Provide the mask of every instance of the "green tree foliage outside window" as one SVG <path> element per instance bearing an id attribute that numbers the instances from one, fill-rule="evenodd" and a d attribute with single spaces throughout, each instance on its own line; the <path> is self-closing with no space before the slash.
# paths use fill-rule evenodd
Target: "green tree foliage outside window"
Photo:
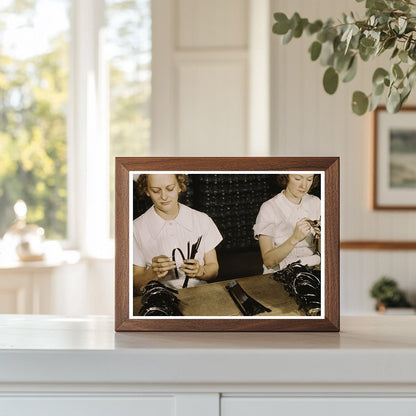
<path id="1" fill-rule="evenodd" d="M 69 15 L 71 0 L 3 0 L 0 5 L 0 239 L 14 219 L 13 206 L 17 199 L 23 199 L 28 205 L 28 222 L 34 223 L 45 228 L 47 238 L 65 239 L 67 230 L 67 128 L 69 51 Z M 106 9 L 107 49 L 109 78 L 110 180 L 110 194 L 111 220 L 109 226 L 112 233 L 114 211 L 114 156 L 141 156 L 149 153 L 150 133 L 151 57 L 151 0 L 104 0 L 103 5 Z M 18 28 L 32 32 L 27 46 L 15 49 L 11 45 L 11 36 L 16 34 Z M 30 45 L 47 29 L 52 32 L 43 46 L 34 50 Z M 43 21 L 39 17 L 43 8 L 49 11 L 48 21 Z M 13 40 L 18 45 L 25 45 L 24 32 L 22 38 Z M 54 12 L 61 15 L 59 23 Z M 67 20 L 62 24 L 64 16 Z"/>
<path id="2" fill-rule="evenodd" d="M 29 1 L 16 0 L 5 2 L 0 7 L 0 238 L 14 220 L 13 206 L 17 199 L 23 199 L 28 205 L 28 221 L 44 227 L 48 238 L 66 238 L 67 198 L 66 178 L 67 174 L 66 109 L 68 98 L 68 45 L 67 30 L 59 30 L 49 40 L 49 44 L 42 50 L 35 50 L 32 43 L 24 41 L 31 36 L 36 36 L 36 16 L 38 1 Z M 16 39 L 19 28 L 22 32 L 22 39 Z"/>

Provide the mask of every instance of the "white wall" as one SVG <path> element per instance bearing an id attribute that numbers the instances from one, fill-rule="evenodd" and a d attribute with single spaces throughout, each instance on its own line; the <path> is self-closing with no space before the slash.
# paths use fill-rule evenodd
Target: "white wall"
<path id="1" fill-rule="evenodd" d="M 340 16 L 343 11 L 361 10 L 363 5 L 349 0 L 154 0 L 153 15 L 154 46 L 153 67 L 153 155 L 214 156 L 274 155 L 279 156 L 341 156 L 341 240 L 416 240 L 416 212 L 375 212 L 370 209 L 371 181 L 371 114 L 359 117 L 352 114 L 350 106 L 352 92 L 356 89 L 369 90 L 373 64 L 359 64 L 359 76 L 349 84 L 340 85 L 339 90 L 334 96 L 328 96 L 323 90 L 321 81 L 324 70 L 320 65 L 311 62 L 307 52 L 311 38 L 294 39 L 289 45 L 281 45 L 281 38 L 271 34 L 272 12 L 283 11 L 289 14 L 295 11 L 312 19 Z M 359 314 L 372 312 L 373 302 L 368 295 L 370 285 L 382 275 L 387 274 L 397 279 L 402 287 L 416 299 L 416 257 L 414 251 L 341 251 L 341 314 Z M 88 263 L 88 281 L 79 296 L 85 303 L 60 306 L 73 312 L 112 314 L 113 309 L 114 263 L 97 261 Z"/>
<path id="2" fill-rule="evenodd" d="M 311 62 L 307 50 L 312 41 L 310 36 L 292 40 L 289 45 L 281 45 L 281 37 L 272 35 L 272 77 L 271 144 L 272 154 L 282 156 L 341 156 L 341 240 L 416 240 L 416 212 L 382 211 L 372 211 L 370 206 L 372 169 L 372 120 L 370 114 L 360 117 L 353 114 L 350 106 L 352 92 L 356 89 L 371 92 L 371 78 L 374 68 L 383 63 L 380 57 L 378 62 L 365 63 L 359 62 L 358 77 L 348 84 L 341 84 L 335 95 L 329 97 L 322 88 L 322 77 L 325 69 L 315 62 Z M 341 251 L 341 313 L 363 313 L 371 311 L 373 303 L 368 296 L 368 287 L 384 273 L 396 278 L 404 289 L 408 289 L 414 297 L 416 292 L 415 251 L 360 251 Z M 281 11 L 290 15 L 297 10 L 302 17 L 326 19 L 340 17 L 342 12 L 359 11 L 357 15 L 364 16 L 363 5 L 351 0 L 272 0 L 272 12 Z M 410 97 L 409 103 L 415 102 L 415 95 Z"/>
<path id="3" fill-rule="evenodd" d="M 153 12 L 152 113 L 152 155 L 209 156 L 243 156 L 250 152 L 250 127 L 255 123 L 261 123 L 264 119 L 251 120 L 250 96 L 253 92 L 261 102 L 259 106 L 267 109 L 268 97 L 258 97 L 252 88 L 253 84 L 261 84 L 265 73 L 260 74 L 261 78 L 251 77 L 249 71 L 252 38 L 250 30 L 250 0 L 153 0 Z M 268 65 L 264 65 L 264 55 L 268 63 L 267 48 L 256 48 L 256 59 L 263 60 L 262 67 L 268 69 Z M 255 0 L 262 10 L 268 10 L 268 0 Z M 262 144 L 267 143 L 269 131 L 262 128 Z M 266 31 L 260 38 L 268 43 L 269 37 Z M 267 11 L 258 19 L 267 18 Z"/>

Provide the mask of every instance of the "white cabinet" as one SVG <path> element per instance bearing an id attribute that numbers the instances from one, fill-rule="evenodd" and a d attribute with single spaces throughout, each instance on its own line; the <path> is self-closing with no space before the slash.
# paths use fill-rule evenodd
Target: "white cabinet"
<path id="1" fill-rule="evenodd" d="M 341 317 L 341 333 L 115 333 L 113 320 L 106 317 L 80 317 L 76 318 L 42 315 L 0 315 L 0 414 L 42 416 L 56 413 L 63 416 L 110 416 L 126 413 L 150 416 L 273 416 L 283 414 L 294 416 L 346 416 L 357 415 L 380 416 L 415 416 L 416 409 L 416 316 Z"/>
<path id="2" fill-rule="evenodd" d="M 378 416 L 390 416 L 395 414 L 402 416 L 414 416 L 416 412 L 416 398 L 358 398 L 354 397 L 346 398 L 331 398 L 327 397 L 311 398 L 299 397 L 293 398 L 253 397 L 227 398 L 222 398 L 221 405 L 221 416 L 252 416 L 256 414 L 263 416 L 274 416 L 282 414 L 292 415 L 323 416 L 348 416 L 355 415 Z"/>
<path id="3" fill-rule="evenodd" d="M 3 414 L 9 416 L 20 416 L 28 414 L 35 415 L 84 416 L 117 416 L 126 414 L 140 416 L 175 416 L 175 398 L 171 396 L 139 397 L 104 397 L 91 395 L 87 397 L 81 397 L 76 395 L 62 396 L 50 396 L 46 395 L 38 397 L 30 397 L 0 398 L 0 408 Z"/>

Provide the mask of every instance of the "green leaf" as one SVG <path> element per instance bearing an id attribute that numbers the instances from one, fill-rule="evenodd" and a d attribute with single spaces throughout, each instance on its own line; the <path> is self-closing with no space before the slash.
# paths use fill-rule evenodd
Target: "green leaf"
<path id="1" fill-rule="evenodd" d="M 350 82 L 355 76 L 357 72 L 357 60 L 355 54 L 351 59 L 347 70 L 344 74 L 342 80 L 345 83 Z"/>
<path id="2" fill-rule="evenodd" d="M 333 43 L 334 51 L 341 52 L 344 54 L 344 51 L 342 46 L 341 45 L 341 40 L 340 36 L 337 36 L 333 41 Z"/>
<path id="3" fill-rule="evenodd" d="M 416 45 L 413 45 L 409 48 L 408 53 L 409 57 L 413 60 L 415 60 L 416 58 Z"/>
<path id="4" fill-rule="evenodd" d="M 399 33 L 400 35 L 404 33 L 406 29 L 407 25 L 407 19 L 401 16 L 401 17 L 398 18 L 398 23 Z"/>
<path id="5" fill-rule="evenodd" d="M 317 40 L 322 43 L 325 43 L 328 39 L 328 31 L 326 29 L 322 29 L 317 35 Z"/>
<path id="6" fill-rule="evenodd" d="M 333 67 L 328 67 L 324 74 L 323 80 L 323 84 L 324 88 L 327 93 L 333 95 L 336 91 L 338 86 L 339 76 L 338 74 Z"/>
<path id="7" fill-rule="evenodd" d="M 413 64 L 411 68 L 408 70 L 408 74 L 416 73 L 416 64 Z"/>
<path id="8" fill-rule="evenodd" d="M 388 13 L 384 13 L 382 14 L 378 14 L 377 20 L 379 25 L 386 25 L 390 19 L 390 15 Z"/>
<path id="9" fill-rule="evenodd" d="M 362 33 L 360 32 L 353 36 L 353 37 L 350 44 L 350 49 L 354 49 L 354 50 L 358 49 L 360 41 L 362 37 Z"/>
<path id="10" fill-rule="evenodd" d="M 370 57 L 374 56 L 375 50 L 375 48 L 367 48 L 360 45 L 359 48 L 359 54 L 361 58 L 364 62 L 367 62 L 370 58 Z"/>
<path id="11" fill-rule="evenodd" d="M 332 41 L 326 41 L 322 46 L 322 48 L 320 56 L 320 64 L 323 66 L 328 66 L 333 64 L 334 58 L 334 46 Z"/>
<path id="12" fill-rule="evenodd" d="M 384 49 L 388 49 L 393 47 L 396 43 L 396 38 L 394 37 L 390 37 L 392 38 L 387 38 L 385 42 L 383 44 Z"/>
<path id="13" fill-rule="evenodd" d="M 362 60 L 366 62 L 367 61 L 374 55 L 376 48 L 375 50 L 374 44 L 375 46 L 375 41 L 373 38 L 369 37 L 362 37 L 359 44 L 359 53 Z"/>
<path id="14" fill-rule="evenodd" d="M 301 20 L 299 13 L 295 12 L 292 16 L 290 20 L 290 27 L 293 31 L 295 29 Z"/>
<path id="15" fill-rule="evenodd" d="M 349 12 L 351 13 L 346 17 L 348 23 L 353 24 L 354 24 L 357 19 L 355 17 L 353 12 Z"/>
<path id="16" fill-rule="evenodd" d="M 410 94 L 411 90 L 411 88 L 405 88 L 400 95 L 400 106 L 399 108 L 400 110 L 403 104 L 407 99 Z"/>
<path id="17" fill-rule="evenodd" d="M 371 94 L 370 99 L 368 111 L 370 111 L 370 112 L 376 109 L 381 101 L 382 95 L 377 95 Z"/>
<path id="18" fill-rule="evenodd" d="M 402 11 L 407 11 L 409 8 L 409 6 L 405 4 L 402 0 L 395 0 L 393 3 L 393 8 Z"/>
<path id="19" fill-rule="evenodd" d="M 320 55 L 322 47 L 322 45 L 320 42 L 316 41 L 314 41 L 309 48 L 310 56 L 311 56 L 311 60 L 314 61 L 318 59 Z"/>
<path id="20" fill-rule="evenodd" d="M 415 83 L 416 77 L 416 64 L 414 64 L 407 72 L 406 77 L 407 75 L 408 85 L 410 90 L 412 90 Z"/>
<path id="21" fill-rule="evenodd" d="M 392 68 L 392 74 L 398 79 L 402 79 L 404 76 L 404 74 L 399 64 L 394 64 Z"/>
<path id="22" fill-rule="evenodd" d="M 346 41 L 347 39 L 350 35 L 350 33 L 352 38 L 352 29 L 349 25 L 342 35 L 341 40 L 342 41 Z"/>
<path id="23" fill-rule="evenodd" d="M 316 21 L 308 25 L 307 29 L 306 27 L 306 32 L 310 35 L 311 35 L 318 32 L 322 29 L 323 25 L 323 22 L 320 20 L 316 20 Z"/>
<path id="24" fill-rule="evenodd" d="M 390 59 L 394 59 L 398 54 L 400 50 L 398 50 L 400 49 L 396 46 L 393 51 L 392 55 L 391 55 Z"/>
<path id="25" fill-rule="evenodd" d="M 400 109 L 401 97 L 399 92 L 396 88 L 392 87 L 390 93 L 387 98 L 386 105 L 387 110 L 391 113 L 395 113 Z"/>
<path id="26" fill-rule="evenodd" d="M 408 52 L 405 50 L 401 50 L 398 55 L 400 60 L 404 63 L 407 63 L 408 61 Z"/>
<path id="27" fill-rule="evenodd" d="M 293 35 L 296 39 L 297 38 L 301 37 L 303 32 L 304 28 L 306 28 L 308 24 L 308 20 L 306 19 L 299 19 L 296 26 L 293 30 Z"/>
<path id="28" fill-rule="evenodd" d="M 372 79 L 373 86 L 378 86 L 376 85 L 384 84 L 384 80 L 389 74 L 389 72 L 383 68 L 378 68 L 374 71 Z"/>
<path id="29" fill-rule="evenodd" d="M 366 2 L 366 6 L 364 6 L 368 9 L 371 9 L 382 10 L 387 8 L 388 6 L 385 0 L 367 0 Z"/>
<path id="30" fill-rule="evenodd" d="M 344 33 L 341 38 L 341 41 L 345 41 L 346 42 L 345 53 L 348 51 L 350 45 L 351 39 L 352 41 L 353 36 L 359 33 L 359 28 L 354 24 L 350 26 L 349 27 Z"/>
<path id="31" fill-rule="evenodd" d="M 363 46 L 365 48 L 370 48 L 374 47 L 375 43 L 375 40 L 373 38 L 369 37 L 363 37 L 360 42 L 360 46 Z"/>
<path id="32" fill-rule="evenodd" d="M 413 88 L 415 83 L 416 77 L 416 75 L 414 74 L 413 74 L 409 76 L 409 86 L 412 91 Z"/>
<path id="33" fill-rule="evenodd" d="M 293 36 L 293 30 L 289 30 L 284 36 L 283 35 L 282 42 L 284 45 L 289 43 L 292 40 Z"/>
<path id="34" fill-rule="evenodd" d="M 383 94 L 385 87 L 384 83 L 377 85 L 373 85 L 373 95 L 377 96 L 381 96 Z"/>
<path id="35" fill-rule="evenodd" d="M 273 33 L 280 35 L 284 35 L 288 32 L 290 28 L 289 24 L 289 20 L 285 14 L 283 13 L 277 12 L 279 13 L 274 13 L 274 18 L 276 22 L 273 26 Z"/>
<path id="36" fill-rule="evenodd" d="M 411 43 L 413 39 L 413 33 L 411 33 L 408 37 L 405 44 L 404 49 L 404 50 L 408 50 L 410 47 Z"/>
<path id="37" fill-rule="evenodd" d="M 395 35 L 398 35 L 399 33 L 399 27 L 398 22 L 394 21 L 396 20 L 391 20 L 389 24 L 390 29 L 394 32 Z"/>
<path id="38" fill-rule="evenodd" d="M 341 73 L 343 71 L 347 69 L 350 63 L 351 59 L 351 54 L 346 55 L 337 51 L 339 52 L 335 53 L 333 66 L 335 70 Z"/>
<path id="39" fill-rule="evenodd" d="M 369 101 L 368 97 L 362 92 L 360 91 L 356 91 L 353 93 L 352 102 L 352 109 L 354 113 L 358 115 L 362 115 L 365 114 L 369 105 Z"/>
<path id="40" fill-rule="evenodd" d="M 398 82 L 396 82 L 394 86 L 399 90 L 401 90 L 405 87 L 405 83 L 403 79 L 402 81 Z"/>

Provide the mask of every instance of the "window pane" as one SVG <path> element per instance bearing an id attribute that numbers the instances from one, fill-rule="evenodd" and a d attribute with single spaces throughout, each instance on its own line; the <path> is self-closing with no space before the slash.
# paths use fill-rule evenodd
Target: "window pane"
<path id="1" fill-rule="evenodd" d="M 150 113 L 151 77 L 151 0 L 107 0 L 106 16 L 107 20 L 107 53 L 109 68 L 110 90 L 110 183 L 111 188 L 110 193 L 111 219 L 114 219 L 114 156 L 144 156 L 149 154 L 150 140 Z M 114 235 L 113 225 L 114 221 L 110 222 L 111 236 Z"/>
<path id="2" fill-rule="evenodd" d="M 66 182 L 66 108 L 68 96 L 68 80 L 69 0 L 2 0 L 0 9 L 0 239 L 14 220 L 13 206 L 18 199 L 23 199 L 28 207 L 27 221 L 45 227 L 46 238 L 66 238 L 67 203 Z"/>

